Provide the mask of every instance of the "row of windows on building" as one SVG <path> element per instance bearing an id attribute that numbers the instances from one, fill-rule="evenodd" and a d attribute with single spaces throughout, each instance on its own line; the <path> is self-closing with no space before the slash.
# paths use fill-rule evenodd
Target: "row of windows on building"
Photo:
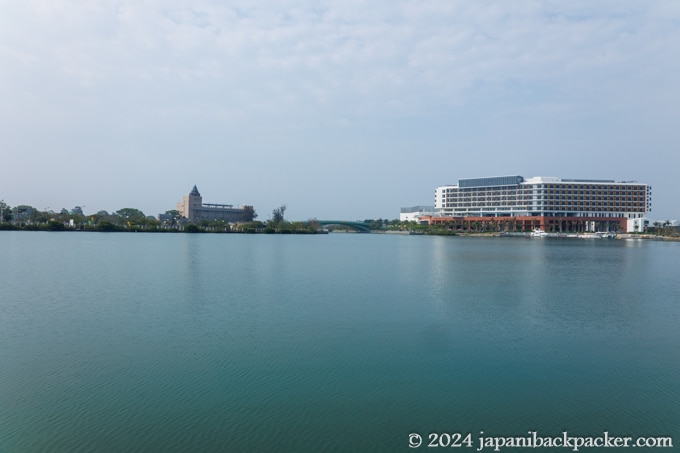
<path id="1" fill-rule="evenodd" d="M 435 207 L 441 215 L 471 216 L 538 215 L 555 215 L 635 218 L 651 210 L 651 186 L 630 182 L 617 182 L 606 180 L 588 180 L 536 181 L 524 182 L 524 177 L 514 176 L 464 180 L 460 180 L 458 185 L 437 187 L 435 191 Z"/>
<path id="2" fill-rule="evenodd" d="M 539 212 L 554 211 L 583 212 L 606 211 L 629 212 L 645 212 L 645 209 L 622 209 L 621 206 L 611 206 L 561 205 L 546 205 L 542 206 L 530 205 L 500 205 L 496 204 L 492 205 L 479 205 L 463 206 L 459 205 L 451 207 L 446 207 L 443 211 L 450 212 L 470 212 L 483 211 L 506 212 Z"/>
<path id="3" fill-rule="evenodd" d="M 492 216 L 500 218 L 511 217 L 518 215 L 535 215 L 524 212 L 512 212 L 514 213 L 502 212 L 499 213 L 486 210 L 478 210 L 471 211 L 456 209 L 453 216 L 469 217 L 473 216 L 486 217 Z M 628 218 L 642 218 L 645 213 L 640 213 L 620 212 L 615 210 L 607 211 L 602 210 L 598 211 L 579 212 L 575 217 L 596 217 L 619 218 L 623 217 Z M 545 216 L 554 216 L 558 217 L 567 216 L 570 211 L 551 211 L 547 212 L 541 212 L 540 215 Z"/>
<path id="4" fill-rule="evenodd" d="M 482 185 L 473 187 L 463 187 L 459 186 L 455 187 L 448 187 L 447 190 L 459 190 L 466 191 L 487 190 L 491 187 L 495 190 L 522 190 L 551 189 L 587 190 L 589 191 L 596 190 L 619 190 L 625 187 L 628 190 L 642 190 L 651 189 L 651 186 L 644 185 L 600 184 L 554 184 L 549 183 L 545 184 L 525 184 L 521 185 L 489 186 Z"/>
<path id="5" fill-rule="evenodd" d="M 452 207 L 456 206 L 499 205 L 507 205 L 511 206 L 520 205 L 524 205 L 543 206 L 555 204 L 570 205 L 591 205 L 614 206 L 639 206 L 652 205 L 644 200 L 618 200 L 614 199 L 604 200 L 573 199 L 569 198 L 556 199 L 552 199 L 534 200 L 528 199 L 506 200 L 458 200 L 454 202 L 446 202 L 442 205 Z"/>
<path id="6" fill-rule="evenodd" d="M 468 205 L 495 204 L 519 205 L 522 204 L 537 204 L 542 205 L 559 203 L 562 204 L 571 204 L 620 205 L 646 205 L 648 200 L 637 198 L 621 198 L 599 199 L 593 199 L 570 197 L 563 197 L 537 198 L 533 199 L 529 198 L 516 198 L 476 199 L 447 199 L 443 202 L 444 206 Z"/>
<path id="7" fill-rule="evenodd" d="M 556 189 L 538 190 L 504 190 L 500 191 L 496 190 L 473 190 L 447 189 L 443 194 L 447 196 L 489 196 L 510 195 L 565 194 L 591 196 L 599 195 L 616 196 L 621 196 L 625 195 L 632 196 L 651 196 L 651 194 L 643 190 L 601 190 L 597 191 L 575 190 L 566 189 L 560 190 Z"/>
<path id="8" fill-rule="evenodd" d="M 483 195 L 479 194 L 469 195 L 448 195 L 442 196 L 442 200 L 481 200 L 488 199 L 499 200 L 503 199 L 512 200 L 529 200 L 562 199 L 568 198 L 569 199 L 600 200 L 646 200 L 652 198 L 640 194 L 628 195 L 625 194 L 621 195 L 599 195 L 595 194 L 591 195 L 587 194 L 525 194 Z"/>
<path id="9" fill-rule="evenodd" d="M 625 211 L 629 208 L 642 208 L 651 206 L 651 197 L 644 194 L 633 194 L 629 195 L 616 193 L 609 194 L 583 193 L 567 194 L 569 193 L 519 194 L 512 193 L 504 194 L 485 193 L 463 194 L 448 193 L 442 197 L 441 202 L 443 207 L 486 205 L 496 206 L 501 205 L 507 205 L 512 206 L 530 204 L 543 206 L 552 205 L 585 206 L 619 206 Z"/>

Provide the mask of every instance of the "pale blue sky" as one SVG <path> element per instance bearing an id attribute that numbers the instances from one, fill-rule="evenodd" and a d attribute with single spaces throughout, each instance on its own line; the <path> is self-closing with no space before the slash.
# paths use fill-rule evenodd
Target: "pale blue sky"
<path id="1" fill-rule="evenodd" d="M 84 204 L 86 212 L 136 207 L 151 215 L 170 209 L 196 184 L 207 203 L 253 204 L 264 221 L 278 205 L 287 204 L 287 218 L 302 220 L 310 218 L 397 218 L 401 206 L 433 203 L 434 188 L 462 178 L 511 174 L 642 181 L 653 185 L 653 219 L 680 219 L 680 1 L 563 1 L 347 0 L 335 2 L 313 0 L 231 1 L 122 0 L 118 1 L 0 0 L 0 198 L 11 205 L 25 204 L 57 210 Z"/>

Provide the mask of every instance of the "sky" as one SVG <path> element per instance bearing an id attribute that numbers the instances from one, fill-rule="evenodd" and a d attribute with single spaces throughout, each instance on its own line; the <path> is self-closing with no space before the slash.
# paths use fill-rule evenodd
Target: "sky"
<path id="1" fill-rule="evenodd" d="M 10 205 L 27 204 L 46 211 L 83 205 L 85 213 L 133 207 L 153 216 L 171 209 L 197 184 L 204 202 L 254 206 L 261 221 L 270 218 L 273 209 L 286 204 L 286 219 L 398 219 L 400 207 L 434 204 L 434 188 L 466 178 L 505 175 L 634 180 L 652 185 L 652 220 L 680 219 L 680 2 L 649 0 L 492 1 L 426 0 L 273 0 L 256 2 L 242 0 L 0 0 L 0 198 Z"/>

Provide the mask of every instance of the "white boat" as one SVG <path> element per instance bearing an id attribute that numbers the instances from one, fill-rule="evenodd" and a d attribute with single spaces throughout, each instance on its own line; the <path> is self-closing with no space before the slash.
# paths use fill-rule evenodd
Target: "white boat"
<path id="1" fill-rule="evenodd" d="M 543 230 L 539 228 L 537 228 L 533 230 L 530 235 L 532 237 L 544 237 L 548 236 L 548 233 L 547 233 Z"/>
<path id="2" fill-rule="evenodd" d="M 590 239 L 595 238 L 616 238 L 616 233 L 606 232 L 589 232 L 585 233 L 581 233 L 577 235 L 580 238 Z"/>

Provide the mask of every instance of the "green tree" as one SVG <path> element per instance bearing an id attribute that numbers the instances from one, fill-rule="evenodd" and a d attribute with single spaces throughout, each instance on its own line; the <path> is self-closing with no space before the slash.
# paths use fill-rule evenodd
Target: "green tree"
<path id="1" fill-rule="evenodd" d="M 155 217 L 151 216 L 147 216 L 143 225 L 144 225 L 146 229 L 153 230 L 155 231 L 159 227 L 160 223 Z"/>
<path id="2" fill-rule="evenodd" d="M 235 226 L 235 231 L 246 233 L 252 233 L 261 232 L 265 226 L 263 222 L 259 221 L 253 221 L 245 223 L 240 223 Z"/>
<path id="3" fill-rule="evenodd" d="M 663 224 L 662 226 L 663 230 L 663 235 L 670 235 L 672 230 L 672 223 L 670 220 L 666 220 Z"/>
<path id="4" fill-rule="evenodd" d="M 201 229 L 198 225 L 192 224 L 190 224 L 185 227 L 185 232 L 190 233 L 197 233 L 201 231 Z"/>
<path id="5" fill-rule="evenodd" d="M 369 229 L 374 230 L 381 230 L 383 227 L 383 219 L 381 218 L 378 219 L 369 221 Z"/>
<path id="6" fill-rule="evenodd" d="M 46 225 L 46 229 L 52 231 L 63 231 L 66 229 L 65 225 L 61 222 L 57 220 L 49 220 Z"/>
<path id="7" fill-rule="evenodd" d="M 99 224 L 104 221 L 108 221 L 109 223 L 114 224 L 115 220 L 106 210 L 101 210 L 96 213 L 88 216 L 88 222 L 89 226 L 93 228 L 98 229 Z"/>
<path id="8" fill-rule="evenodd" d="M 114 223 L 109 220 L 104 219 L 104 220 L 99 221 L 96 225 L 95 229 L 98 231 L 107 232 L 111 232 L 116 231 L 119 229 L 118 228 Z"/>
<path id="9" fill-rule="evenodd" d="M 147 223 L 145 214 L 141 211 L 137 209 L 133 208 L 124 208 L 114 212 L 114 216 L 116 219 L 118 224 L 127 227 L 131 227 L 144 225 Z"/>
<path id="10" fill-rule="evenodd" d="M 8 222 L 12 220 L 12 211 L 11 207 L 4 202 L 4 200 L 0 200 L 0 223 L 4 222 Z"/>
<path id="11" fill-rule="evenodd" d="M 14 220 L 23 223 L 27 224 L 32 222 L 34 215 L 38 212 L 36 208 L 28 205 L 20 205 L 13 208 L 14 214 Z"/>
<path id="12" fill-rule="evenodd" d="M 34 219 L 37 223 L 47 224 L 52 218 L 53 216 L 48 212 L 44 211 L 40 211 L 35 214 Z"/>
<path id="13" fill-rule="evenodd" d="M 277 226 L 282 222 L 284 221 L 284 216 L 286 209 L 286 207 L 287 206 L 283 205 L 278 208 L 274 209 L 272 213 L 272 218 L 271 220 L 274 225 Z"/>
<path id="14" fill-rule="evenodd" d="M 113 214 L 117 216 L 129 220 L 136 220 L 143 219 L 147 216 L 140 210 L 133 208 L 122 208 Z"/>
<path id="15" fill-rule="evenodd" d="M 169 226 L 175 228 L 180 222 L 182 218 L 181 213 L 177 210 L 167 210 L 162 216 L 162 221 L 159 221 L 159 226 L 167 227 Z"/>

